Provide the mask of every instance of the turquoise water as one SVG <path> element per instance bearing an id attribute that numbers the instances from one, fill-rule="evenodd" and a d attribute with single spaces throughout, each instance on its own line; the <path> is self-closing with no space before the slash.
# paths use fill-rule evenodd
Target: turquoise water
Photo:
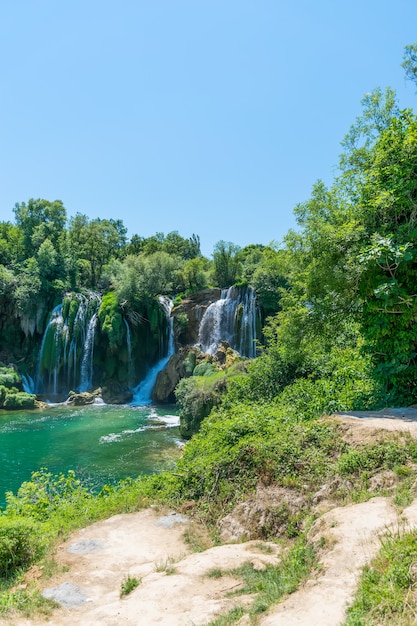
<path id="1" fill-rule="evenodd" d="M 179 435 L 177 414 L 174 407 L 94 405 L 77 408 L 60 405 L 38 411 L 27 412 L 21 411 L 0 411 L 0 505 L 4 505 L 4 495 L 6 491 L 16 492 L 23 481 L 30 479 L 32 472 L 44 467 L 53 473 L 66 472 L 72 468 L 81 479 L 96 488 L 130 476 L 134 477 L 141 473 L 155 473 L 172 464 L 173 455 L 182 442 Z"/>

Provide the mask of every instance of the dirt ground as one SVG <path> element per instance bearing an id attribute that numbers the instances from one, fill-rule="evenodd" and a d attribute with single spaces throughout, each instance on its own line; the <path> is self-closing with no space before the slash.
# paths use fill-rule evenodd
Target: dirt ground
<path id="1" fill-rule="evenodd" d="M 191 528 L 191 522 L 182 515 L 151 508 L 137 513 L 115 516 L 76 532 L 58 548 L 56 559 L 61 571 L 44 583 L 36 566 L 31 573 L 47 596 L 56 598 L 61 604 L 49 618 L 0 620 L 0 625 L 33 626 L 48 624 L 52 626 L 121 626 L 202 626 L 237 605 L 250 605 L 251 597 L 229 597 L 227 593 L 241 586 L 241 581 L 230 576 L 215 577 L 206 575 L 216 569 L 229 570 L 249 561 L 257 568 L 263 568 L 268 563 L 278 563 L 280 556 L 279 548 L 273 543 L 253 541 L 209 548 L 202 552 L 192 554 L 184 539 L 184 531 Z M 316 521 L 310 533 L 312 539 L 317 542 L 322 537 L 331 549 L 322 552 L 320 573 L 269 611 L 260 621 L 261 626 L 335 626 L 344 622 L 346 608 L 353 598 L 361 569 L 377 552 L 381 536 L 390 528 L 417 526 L 417 501 L 413 502 L 400 516 L 388 498 L 377 497 L 367 502 L 333 509 L 322 514 Z M 345 436 L 355 441 L 368 440 L 369 435 L 388 431 L 408 432 L 417 438 L 417 410 L 396 409 L 392 412 L 335 416 L 344 426 Z M 137 578 L 140 583 L 129 595 L 120 597 L 121 586 L 128 576 Z M 241 618 L 240 626 L 249 623 L 246 618 Z"/>

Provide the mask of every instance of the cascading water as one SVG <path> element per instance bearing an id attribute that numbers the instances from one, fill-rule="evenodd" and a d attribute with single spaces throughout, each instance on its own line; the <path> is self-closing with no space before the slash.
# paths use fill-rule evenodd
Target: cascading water
<path id="1" fill-rule="evenodd" d="M 235 316 L 237 323 L 238 331 L 238 344 L 237 351 L 242 355 L 251 358 L 256 358 L 256 353 L 257 323 L 259 316 L 259 311 L 256 305 L 256 296 L 253 288 L 248 288 L 241 297 L 241 301 L 236 310 Z"/>
<path id="2" fill-rule="evenodd" d="M 44 333 L 38 358 L 36 381 L 35 385 L 36 393 L 50 394 L 55 396 L 64 395 L 72 388 L 83 392 L 92 386 L 93 358 L 93 352 L 97 312 L 100 302 L 100 297 L 92 292 L 86 296 L 82 294 L 66 294 L 63 303 L 54 308 Z"/>
<path id="3" fill-rule="evenodd" d="M 145 379 L 138 384 L 133 390 L 134 396 L 131 404 L 136 406 L 150 404 L 152 391 L 157 379 L 159 372 L 163 370 L 167 364 L 170 358 L 175 352 L 175 345 L 173 323 L 173 319 L 171 316 L 171 310 L 173 306 L 173 302 L 168 298 L 160 296 L 159 301 L 161 306 L 165 313 L 167 321 L 168 346 L 166 355 L 159 360 L 149 371 Z"/>
<path id="4" fill-rule="evenodd" d="M 215 354 L 221 341 L 227 341 L 231 347 L 242 355 L 252 358 L 256 356 L 256 337 L 257 315 L 256 298 L 254 290 L 250 287 L 246 288 L 231 287 L 222 290 L 221 298 L 210 305 L 207 309 L 201 321 L 199 332 L 198 344 L 204 353 Z"/>
<path id="5" fill-rule="evenodd" d="M 35 383 L 31 376 L 28 374 L 21 374 L 22 383 L 23 389 L 26 393 L 32 394 L 36 393 L 36 388 Z"/>
<path id="6" fill-rule="evenodd" d="M 79 391 L 84 392 L 92 387 L 93 367 L 93 356 L 94 344 L 95 328 L 97 320 L 97 313 L 95 312 L 91 318 L 88 327 L 86 338 L 84 344 L 84 348 L 81 367 L 81 378 L 79 386 Z"/>

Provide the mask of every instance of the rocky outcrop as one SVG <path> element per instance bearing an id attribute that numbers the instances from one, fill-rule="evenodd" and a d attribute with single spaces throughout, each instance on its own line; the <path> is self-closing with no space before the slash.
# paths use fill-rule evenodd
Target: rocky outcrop
<path id="1" fill-rule="evenodd" d="M 207 308 L 214 302 L 220 299 L 222 291 L 218 288 L 212 288 L 199 291 L 182 300 L 181 303 L 172 309 L 172 314 L 174 318 L 174 322 L 175 340 L 177 344 L 183 346 L 196 344 L 198 340 L 200 322 Z"/>
<path id="2" fill-rule="evenodd" d="M 171 356 L 164 370 L 159 373 L 154 387 L 152 393 L 152 401 L 155 403 L 175 403 L 175 399 L 174 390 L 180 380 L 188 375 L 186 369 L 185 360 L 189 351 L 181 347 L 178 352 Z"/>
<path id="3" fill-rule="evenodd" d="M 127 404 L 131 402 L 133 398 L 133 394 L 132 390 L 124 385 L 112 381 L 108 386 L 104 385 L 102 388 L 102 397 L 103 401 L 107 404 Z"/>
<path id="4" fill-rule="evenodd" d="M 218 346 L 217 350 L 213 358 L 213 360 L 217 365 L 221 369 L 227 369 L 232 366 L 235 362 L 241 361 L 242 357 L 240 357 L 239 353 L 234 350 L 230 347 L 229 343 L 225 341 L 221 341 Z"/>
<path id="5" fill-rule="evenodd" d="M 307 498 L 294 490 L 275 485 L 265 486 L 258 484 L 255 493 L 243 501 L 238 503 L 230 513 L 218 522 L 218 531 L 222 541 L 241 541 L 249 539 L 260 539 L 285 535 L 294 537 L 300 530 L 300 525 L 308 505 Z"/>
<path id="6" fill-rule="evenodd" d="M 154 387 L 152 393 L 152 401 L 155 403 L 176 403 L 175 389 L 182 378 L 193 376 L 203 376 L 218 370 L 226 370 L 234 364 L 241 361 L 240 355 L 230 347 L 227 342 L 220 342 L 218 349 L 215 355 L 210 355 L 202 353 L 199 348 L 194 346 L 190 347 L 180 347 L 178 351 L 169 360 L 165 368 L 159 373 Z M 204 372 L 200 369 L 205 365 L 211 365 L 211 371 L 204 367 Z M 242 370 L 246 367 L 242 360 Z"/>
<path id="7" fill-rule="evenodd" d="M 66 403 L 73 406 L 85 406 L 94 403 L 96 397 L 96 393 L 86 392 L 82 392 L 78 393 L 74 391 L 70 391 Z"/>

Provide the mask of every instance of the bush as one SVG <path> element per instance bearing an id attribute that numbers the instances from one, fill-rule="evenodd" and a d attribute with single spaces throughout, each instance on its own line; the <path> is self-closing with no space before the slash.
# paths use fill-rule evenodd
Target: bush
<path id="1" fill-rule="evenodd" d="M 190 437 L 199 430 L 202 420 L 209 415 L 211 410 L 219 400 L 214 390 L 200 387 L 198 380 L 194 377 L 182 379 L 179 383 L 175 391 L 176 399 L 180 406 L 180 432 L 183 437 Z"/>
<path id="2" fill-rule="evenodd" d="M 21 384 L 21 379 L 18 373 L 14 369 L 5 367 L 0 367 L 0 386 L 4 386 L 8 388 L 11 388 Z"/>
<path id="3" fill-rule="evenodd" d="M 3 402 L 3 407 L 6 409 L 33 409 L 35 406 L 36 396 L 25 392 L 8 392 Z"/>
<path id="4" fill-rule="evenodd" d="M 0 577 L 7 577 L 17 569 L 23 567 L 28 567 L 40 554 L 42 546 L 40 528 L 36 523 L 26 518 L 10 518 L 2 516 L 0 518 Z"/>
<path id="5" fill-rule="evenodd" d="M 5 385 L 0 385 L 0 407 L 3 407 L 4 402 L 7 395 L 7 387 L 3 386 Z"/>
<path id="6" fill-rule="evenodd" d="M 413 449 L 409 450 L 405 447 L 394 442 L 385 442 L 372 445 L 368 445 L 355 449 L 351 449 L 347 452 L 341 455 L 338 464 L 339 472 L 343 475 L 359 474 L 364 471 L 374 471 L 380 469 L 392 469 L 399 465 L 405 464 L 410 456 L 412 456 Z"/>
<path id="7" fill-rule="evenodd" d="M 193 373 L 196 363 L 196 354 L 195 350 L 190 349 L 192 350 L 189 350 L 185 359 L 184 360 L 184 368 L 187 376 L 191 376 Z"/>
<path id="8" fill-rule="evenodd" d="M 184 312 L 182 312 L 177 314 L 174 317 L 174 321 L 175 327 L 179 334 L 180 333 L 185 332 L 188 326 L 189 322 L 188 315 Z"/>
<path id="9" fill-rule="evenodd" d="M 216 367 L 211 363 L 206 361 L 199 364 L 195 367 L 193 372 L 193 376 L 210 376 L 216 373 L 217 371 Z"/>
<path id="10" fill-rule="evenodd" d="M 260 479 L 266 484 L 276 483 L 284 487 L 316 488 L 323 484 L 327 475 L 332 471 L 332 459 L 337 457 L 342 443 L 335 427 L 329 424 L 323 424 L 316 421 L 296 423 L 292 420 L 287 420 L 281 409 L 275 405 L 240 405 L 228 410 L 217 409 L 203 422 L 200 432 L 194 436 L 184 449 L 183 456 L 178 463 L 178 472 L 184 476 L 181 487 L 183 498 L 193 500 L 206 499 L 223 503 L 234 501 L 241 494 L 249 491 Z"/>
<path id="11" fill-rule="evenodd" d="M 71 470 L 66 474 L 53 475 L 44 468 L 32 473 L 31 480 L 23 482 L 15 496 L 10 492 L 5 493 L 7 503 L 6 514 L 12 517 L 19 516 L 29 517 L 40 521 L 44 521 L 68 504 L 76 506 L 90 496 L 87 490 L 76 477 L 75 472 Z"/>

